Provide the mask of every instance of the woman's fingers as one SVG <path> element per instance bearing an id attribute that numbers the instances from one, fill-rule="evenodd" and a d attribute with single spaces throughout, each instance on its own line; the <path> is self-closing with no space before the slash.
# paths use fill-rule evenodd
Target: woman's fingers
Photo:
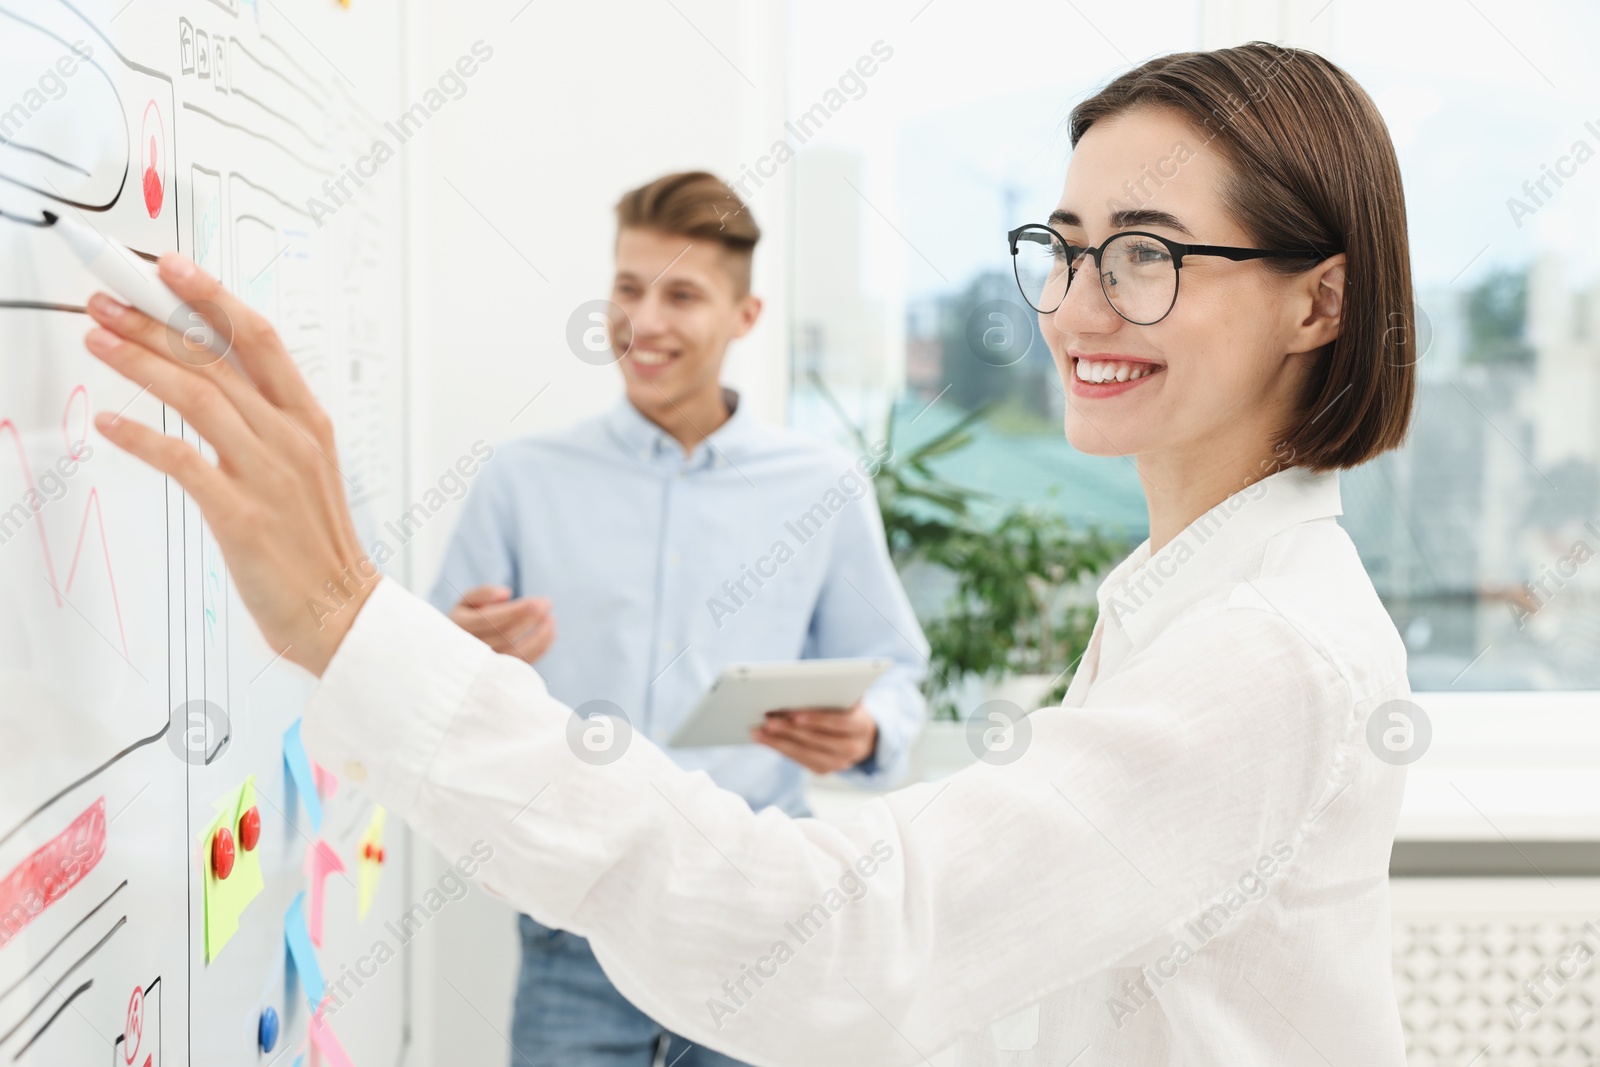
<path id="1" fill-rule="evenodd" d="M 215 329 L 232 339 L 233 349 L 245 370 L 267 399 L 280 408 L 299 413 L 320 412 L 320 408 L 271 324 L 261 315 L 229 292 L 214 278 L 200 269 L 189 258 L 169 252 L 159 259 L 160 274 L 164 283 L 205 317 Z"/>
<path id="2" fill-rule="evenodd" d="M 95 424 L 100 433 L 115 445 L 177 481 L 209 517 L 233 513 L 236 494 L 223 473 L 203 458 L 193 446 L 182 440 L 157 431 L 140 423 L 101 411 L 95 418 Z"/>
<path id="3" fill-rule="evenodd" d="M 158 322 L 139 310 L 122 303 L 105 293 L 94 293 L 87 302 L 87 312 L 98 325 L 126 339 L 140 344 L 158 354 L 170 353 L 174 359 L 193 367 L 221 358 L 206 350 L 208 355 L 202 360 L 187 341 L 180 342 L 185 352 L 179 354 L 175 331 L 166 324 Z"/>
<path id="4" fill-rule="evenodd" d="M 107 440 L 174 478 L 199 506 L 216 535 L 236 587 L 272 647 L 317 674 L 323 670 L 382 573 L 362 553 L 346 504 L 334 453 L 332 426 L 268 324 L 184 259 L 164 258 L 162 279 L 218 332 L 232 336 L 243 376 L 220 362 L 200 367 L 174 350 L 164 324 L 97 299 L 93 313 L 100 326 L 85 339 L 88 349 L 110 367 L 168 403 L 215 448 L 220 461 L 213 467 L 187 442 L 118 418 L 98 415 L 96 425 Z M 322 615 L 307 611 L 307 606 L 337 588 L 342 609 Z"/>
<path id="5" fill-rule="evenodd" d="M 102 293 L 96 293 L 88 302 L 87 309 L 94 321 L 108 331 L 144 347 L 162 358 L 170 352 L 178 366 L 188 365 L 214 383 L 244 416 L 253 431 L 271 446 L 284 434 L 293 433 L 295 428 L 285 424 L 285 417 L 276 411 L 252 384 L 219 357 L 213 357 L 213 362 L 198 364 L 179 354 L 174 331 L 135 308 L 129 307 Z"/>
<path id="6" fill-rule="evenodd" d="M 258 464 L 262 442 L 251 430 L 234 404 L 215 383 L 200 376 L 192 370 L 103 328 L 96 328 L 87 335 L 85 343 L 90 352 L 135 384 L 147 386 L 153 395 L 176 410 L 217 452 L 220 459 L 228 466 L 242 470 L 254 469 Z"/>

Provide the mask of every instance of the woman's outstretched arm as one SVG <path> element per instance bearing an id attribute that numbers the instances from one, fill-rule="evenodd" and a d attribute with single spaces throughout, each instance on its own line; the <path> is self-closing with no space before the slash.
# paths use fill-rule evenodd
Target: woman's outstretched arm
<path id="1" fill-rule="evenodd" d="M 96 299 L 90 351 L 179 411 L 218 451 L 214 466 L 182 440 L 102 414 L 96 424 L 105 436 L 177 479 L 204 510 L 243 598 L 272 646 L 323 679 L 306 712 L 306 739 L 314 754 L 412 822 L 451 856 L 482 840 L 494 849 L 484 879 L 536 919 L 585 935 L 620 990 L 651 1016 L 690 1039 L 760 1064 L 917 1063 L 962 1035 L 1154 944 L 1255 871 L 1263 857 L 1295 853 L 1316 811 L 1345 784 L 1356 706 L 1339 670 L 1263 598 L 1247 596 L 1170 628 L 1095 689 L 1086 707 L 1029 715 L 1022 755 L 1005 767 L 980 763 L 940 783 L 912 787 L 873 802 L 847 827 L 752 811 L 701 773 L 684 773 L 641 736 L 609 765 L 580 758 L 571 712 L 549 696 L 534 669 L 495 654 L 395 583 L 373 577 L 349 521 L 329 423 L 268 324 L 183 260 L 167 256 L 162 277 L 184 299 L 208 301 L 230 320 L 242 374 L 223 362 L 196 368 L 173 356 L 164 326 Z"/>
<path id="2" fill-rule="evenodd" d="M 644 738 L 633 737 L 619 760 L 598 765 L 581 741 L 583 722 L 548 695 L 535 669 L 492 652 L 396 585 L 386 581 L 363 609 L 306 709 L 306 743 L 454 857 L 481 841 L 493 848 L 483 882 L 544 923 L 584 935 L 618 989 L 654 1019 L 692 1040 L 760 1064 L 917 1063 L 959 1037 L 1164 937 L 1246 881 L 1262 859 L 1298 850 L 1301 827 L 1330 781 L 1337 731 L 1350 720 L 1348 694 L 1331 667 L 1277 614 L 1254 607 L 1236 607 L 1171 632 L 1150 648 L 1147 665 L 1111 679 L 1088 708 L 1040 710 L 1029 717 L 1022 758 L 1005 767 L 980 763 L 944 781 L 890 793 L 843 827 L 751 809 L 700 773 L 684 773 Z M 1240 667 L 1249 650 L 1275 649 L 1271 670 Z"/>

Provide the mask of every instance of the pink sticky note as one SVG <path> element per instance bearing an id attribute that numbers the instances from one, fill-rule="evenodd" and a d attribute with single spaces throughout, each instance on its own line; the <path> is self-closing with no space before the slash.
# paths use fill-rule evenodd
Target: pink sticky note
<path id="1" fill-rule="evenodd" d="M 327 842 L 319 839 L 307 853 L 306 865 L 309 882 L 309 909 L 308 924 L 311 941 L 317 948 L 322 947 L 323 920 L 325 883 L 329 873 L 344 873 L 346 868 L 339 856 Z"/>
<path id="2" fill-rule="evenodd" d="M 353 1067 L 350 1059 L 324 1018 L 321 1009 L 313 1015 L 309 1025 L 309 1040 L 312 1067 L 324 1064 L 328 1067 Z"/>
<path id="3" fill-rule="evenodd" d="M 339 786 L 339 781 L 338 777 L 320 765 L 313 762 L 312 767 L 318 793 L 324 801 L 331 800 L 337 793 Z"/>

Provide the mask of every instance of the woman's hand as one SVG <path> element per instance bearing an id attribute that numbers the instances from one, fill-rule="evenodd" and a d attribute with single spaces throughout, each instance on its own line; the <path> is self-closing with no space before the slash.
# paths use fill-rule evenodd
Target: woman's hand
<path id="1" fill-rule="evenodd" d="M 245 373 L 206 352 L 204 361 L 182 335 L 101 293 L 90 300 L 89 313 L 100 327 L 87 334 L 86 346 L 97 358 L 174 409 L 216 450 L 215 466 L 183 440 L 102 411 L 94 425 L 109 441 L 175 479 L 198 505 L 217 540 L 242 599 L 274 649 L 319 677 L 381 575 L 356 539 L 338 467 L 331 421 L 310 391 L 270 323 L 184 257 L 170 253 L 160 259 L 160 277 L 177 295 L 199 310 L 222 336 L 232 338 L 232 353 Z"/>

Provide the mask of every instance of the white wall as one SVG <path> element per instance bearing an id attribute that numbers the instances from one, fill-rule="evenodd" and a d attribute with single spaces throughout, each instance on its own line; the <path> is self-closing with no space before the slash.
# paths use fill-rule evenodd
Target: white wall
<path id="1" fill-rule="evenodd" d="M 411 484 L 419 496 L 478 438 L 494 443 L 597 413 L 621 395 L 620 371 L 584 364 L 566 348 L 566 323 L 576 305 L 609 293 L 614 203 L 623 191 L 669 170 L 706 168 L 731 179 L 782 133 L 784 89 L 783 5 L 716 0 L 622 0 L 592 7 L 505 0 L 407 0 L 413 102 L 480 39 L 493 50 L 460 97 L 445 104 L 403 150 L 412 203 L 410 344 L 413 370 Z M 516 960 L 514 913 L 478 891 L 442 912 L 417 942 L 413 1063 L 508 1063 L 510 1003 Z M 787 404 L 785 239 L 787 176 L 781 173 L 752 196 L 750 206 L 765 234 L 756 256 L 754 288 L 768 301 L 763 323 L 733 349 L 725 376 L 764 420 L 782 421 Z M 430 584 L 458 510 L 453 504 L 420 532 L 411 582 L 421 589 Z M 419 886 L 436 879 L 444 859 L 421 847 L 412 875 Z"/>

